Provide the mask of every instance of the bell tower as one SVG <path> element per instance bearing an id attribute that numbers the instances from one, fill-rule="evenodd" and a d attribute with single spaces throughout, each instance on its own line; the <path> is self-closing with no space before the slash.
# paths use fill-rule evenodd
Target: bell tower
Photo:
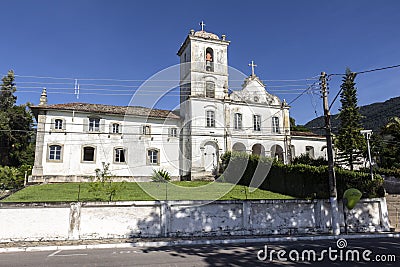
<path id="1" fill-rule="evenodd" d="M 197 136 L 204 136 L 203 129 L 215 124 L 205 121 L 210 119 L 205 117 L 207 113 L 214 112 L 211 119 L 216 121 L 223 113 L 216 110 L 218 105 L 222 105 L 224 101 L 228 96 L 228 64 L 227 51 L 229 43 L 224 35 L 219 36 L 213 33 L 207 32 L 204 29 L 205 23 L 200 22 L 201 30 L 197 31 L 191 30 L 179 50 L 177 54 L 180 58 L 180 112 L 182 127 L 180 144 L 181 148 L 180 155 L 180 159 L 181 179 L 186 180 L 190 179 L 192 168 L 204 168 L 204 160 L 201 154 L 204 148 L 194 145 L 202 142 Z M 207 134 L 216 134 L 213 129 L 206 129 Z M 215 126 L 215 129 L 220 128 Z"/>

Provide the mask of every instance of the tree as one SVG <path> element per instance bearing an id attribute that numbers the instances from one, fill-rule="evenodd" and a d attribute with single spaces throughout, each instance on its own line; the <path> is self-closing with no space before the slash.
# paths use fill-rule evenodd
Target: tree
<path id="1" fill-rule="evenodd" d="M 294 118 L 290 117 L 290 130 L 293 131 L 306 132 L 310 132 L 310 128 L 309 130 L 306 126 L 302 125 L 296 125 L 296 122 Z"/>
<path id="2" fill-rule="evenodd" d="M 338 116 L 340 121 L 339 128 L 339 132 L 336 141 L 336 146 L 340 151 L 337 158 L 338 162 L 345 163 L 352 171 L 355 164 L 360 162 L 363 152 L 365 149 L 365 140 L 360 131 L 362 130 L 362 126 L 361 122 L 362 116 L 359 111 L 359 108 L 357 104 L 357 91 L 354 80 L 355 80 L 356 74 L 352 72 L 347 67 L 341 88 L 340 100 L 342 105 Z"/>
<path id="3" fill-rule="evenodd" d="M 400 168 L 400 142 L 399 144 L 400 136 L 400 118 L 396 117 L 392 117 L 382 129 L 380 134 L 376 135 L 373 135 L 372 146 L 372 150 L 376 157 L 377 157 L 379 166 L 383 168 Z"/>
<path id="4" fill-rule="evenodd" d="M 21 105 L 16 105 L 17 98 L 14 94 L 16 90 L 14 72 L 10 70 L 7 75 L 2 78 L 1 90 L 0 91 L 0 166 L 11 166 L 18 167 L 24 164 L 33 165 L 34 152 L 32 140 L 33 134 L 32 128 L 33 120 L 32 115 L 28 109 L 29 104 Z"/>

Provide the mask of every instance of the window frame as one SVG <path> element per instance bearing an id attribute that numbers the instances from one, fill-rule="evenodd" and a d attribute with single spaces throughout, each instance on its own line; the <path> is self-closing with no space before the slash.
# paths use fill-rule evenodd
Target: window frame
<path id="1" fill-rule="evenodd" d="M 309 156 L 311 159 L 315 159 L 315 148 L 316 147 L 307 145 L 306 147 L 305 145 L 305 154 Z M 310 155 L 310 152 L 312 152 L 312 155 Z"/>
<path id="2" fill-rule="evenodd" d="M 127 161 L 127 156 L 126 149 L 123 147 L 115 147 L 114 149 L 113 158 L 113 162 L 116 164 L 125 164 Z M 117 155 L 117 151 L 122 151 L 123 155 L 123 157 L 124 161 L 121 161 L 121 154 Z M 117 160 L 117 157 L 119 157 L 119 160 Z"/>
<path id="3" fill-rule="evenodd" d="M 83 163 L 95 163 L 96 161 L 96 154 L 97 150 L 95 146 L 89 145 L 84 145 L 86 146 L 82 146 L 81 154 L 82 152 L 81 161 Z M 85 149 L 87 148 L 92 148 L 93 150 L 93 160 L 89 161 L 91 160 L 85 160 Z"/>
<path id="4" fill-rule="evenodd" d="M 63 160 L 63 145 L 59 144 L 50 144 L 49 143 L 48 148 L 47 158 L 46 158 L 48 162 L 62 162 Z M 51 159 L 50 157 L 52 153 L 51 151 L 52 147 L 58 147 L 60 148 L 59 153 L 60 158 L 58 159 L 55 158 Z M 56 156 L 57 151 L 56 150 L 54 156 Z"/>
<path id="5" fill-rule="evenodd" d="M 88 132 L 100 132 L 100 129 L 101 119 L 97 117 L 89 117 L 88 120 Z M 97 121 L 97 125 L 96 127 L 96 123 Z M 90 124 L 95 124 L 93 125 Z"/>
<path id="6" fill-rule="evenodd" d="M 159 166 L 160 164 L 160 150 L 156 148 L 148 148 L 146 151 L 146 164 L 148 165 Z M 150 152 L 156 152 L 156 163 L 153 162 L 153 155 L 150 155 Z"/>
<path id="7" fill-rule="evenodd" d="M 168 136 L 171 138 L 176 138 L 178 137 L 178 133 L 177 130 L 179 130 L 175 127 L 170 127 L 168 132 Z"/>
<path id="8" fill-rule="evenodd" d="M 121 124 L 119 123 L 113 122 L 115 123 L 111 123 L 111 133 L 114 134 L 121 134 L 120 128 L 121 130 Z M 116 128 L 116 132 L 115 130 Z"/>
<path id="9" fill-rule="evenodd" d="M 255 114 L 253 114 L 253 131 L 261 132 L 261 115 Z"/>
<path id="10" fill-rule="evenodd" d="M 276 133 L 280 134 L 281 133 L 280 128 L 280 126 L 279 117 L 275 116 L 273 117 L 272 118 L 272 133 Z"/>
<path id="11" fill-rule="evenodd" d="M 234 113 L 234 130 L 242 130 L 243 128 L 243 114 L 241 113 Z"/>
<path id="12" fill-rule="evenodd" d="M 54 119 L 54 125 L 53 129 L 57 131 L 61 131 L 65 128 L 63 128 L 64 120 L 59 118 L 55 118 L 57 119 Z"/>
<path id="13" fill-rule="evenodd" d="M 209 128 L 215 128 L 215 111 L 211 110 L 206 110 L 206 127 Z M 210 113 L 210 117 L 209 115 Z"/>
<path id="14" fill-rule="evenodd" d="M 151 125 L 147 124 L 143 125 L 142 126 L 142 135 L 145 136 L 151 136 Z"/>

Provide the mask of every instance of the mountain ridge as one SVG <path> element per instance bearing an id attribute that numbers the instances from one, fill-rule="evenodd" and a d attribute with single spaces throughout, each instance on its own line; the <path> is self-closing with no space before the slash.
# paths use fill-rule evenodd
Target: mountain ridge
<path id="1" fill-rule="evenodd" d="M 378 133 L 391 117 L 395 116 L 400 117 L 400 96 L 392 98 L 383 102 L 379 102 L 373 103 L 368 105 L 360 106 L 360 112 L 363 117 L 361 121 L 364 129 L 371 129 L 373 132 Z M 320 116 L 306 123 L 305 126 L 313 132 L 319 134 L 324 134 L 323 125 L 324 127 L 324 117 Z M 336 134 L 338 132 L 340 121 L 337 114 L 331 115 L 332 132 Z"/>

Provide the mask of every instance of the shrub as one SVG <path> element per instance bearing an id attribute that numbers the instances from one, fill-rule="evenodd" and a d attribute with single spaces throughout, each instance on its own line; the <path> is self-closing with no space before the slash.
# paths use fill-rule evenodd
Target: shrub
<path id="1" fill-rule="evenodd" d="M 170 173 L 167 171 L 163 169 L 159 169 L 161 170 L 153 170 L 153 174 L 151 178 L 153 182 L 167 182 L 171 180 Z"/>
<path id="2" fill-rule="evenodd" d="M 303 164 L 315 166 L 327 166 L 328 164 L 327 160 L 326 160 L 322 157 L 320 157 L 316 159 L 312 158 L 307 154 L 301 154 L 300 156 L 296 157 L 292 160 L 292 164 Z"/>
<path id="3" fill-rule="evenodd" d="M 224 172 L 223 177 L 226 182 L 249 186 L 252 179 L 261 179 L 262 183 L 258 188 L 302 198 L 329 198 L 329 183 L 328 166 L 314 166 L 303 164 L 284 165 L 283 163 L 268 158 L 251 155 L 245 153 L 227 152 L 221 158 Z M 368 173 L 357 172 L 336 168 L 336 173 L 338 198 L 341 198 L 345 190 L 349 188 L 356 188 L 362 192 L 364 198 L 371 197 L 379 197 L 384 196 L 383 183 L 383 179 L 378 174 L 372 181 Z"/>
<path id="4" fill-rule="evenodd" d="M 23 187 L 24 183 L 25 168 L 21 168 L 21 169 L 13 167 L 5 166 L 4 167 L 0 166 L 0 190 L 15 190 Z"/>
<path id="5" fill-rule="evenodd" d="M 109 163 L 103 165 L 103 170 L 99 169 L 95 170 L 96 175 L 91 178 L 91 182 L 89 183 L 89 187 L 88 191 L 94 194 L 96 200 L 102 200 L 104 195 L 107 197 L 108 201 L 112 201 L 116 194 L 125 187 L 124 182 L 120 183 L 114 183 L 113 180 L 114 177 L 109 170 Z"/>

